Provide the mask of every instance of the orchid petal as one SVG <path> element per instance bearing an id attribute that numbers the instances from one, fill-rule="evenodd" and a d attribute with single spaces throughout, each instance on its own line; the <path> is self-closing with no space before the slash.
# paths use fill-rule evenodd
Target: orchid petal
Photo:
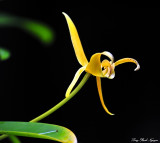
<path id="1" fill-rule="evenodd" d="M 114 69 L 113 71 L 108 78 L 111 79 L 112 79 L 116 76 L 115 75 Z"/>
<path id="2" fill-rule="evenodd" d="M 107 78 L 112 79 L 115 77 L 115 73 L 114 68 L 115 70 L 115 64 L 113 63 L 110 67 L 111 72 L 110 73 L 109 77 Z"/>
<path id="3" fill-rule="evenodd" d="M 85 71 L 92 74 L 92 75 L 100 77 L 103 77 L 103 75 L 102 71 L 100 58 L 102 54 L 101 53 L 97 53 L 93 55 L 92 56 L 89 63 L 88 64 Z"/>
<path id="4" fill-rule="evenodd" d="M 108 73 L 108 70 L 107 72 L 109 75 L 107 76 L 105 73 L 104 75 L 105 71 L 102 71 L 102 67 L 108 67 L 110 68 L 112 63 L 114 60 L 114 58 L 111 53 L 104 51 L 106 52 L 98 53 L 97 53 L 93 55 L 92 56 L 89 63 L 88 64 L 85 71 L 92 74 L 92 75 L 100 77 L 107 77 L 111 74 L 112 73 Z M 110 58 L 111 60 L 111 62 L 109 62 L 108 60 L 104 60 L 101 64 L 101 59 L 100 61 L 101 55 L 104 55 Z M 105 69 L 107 70 L 109 69 Z M 113 72 L 112 70 L 111 72 Z"/>
<path id="5" fill-rule="evenodd" d="M 88 61 L 83 50 L 83 49 L 78 33 L 76 28 L 73 22 L 67 14 L 63 12 L 63 14 L 65 17 L 69 28 L 71 40 L 73 45 L 76 56 L 79 63 L 83 66 L 87 65 L 88 63 Z"/>
<path id="6" fill-rule="evenodd" d="M 102 54 L 110 58 L 112 64 L 113 62 L 114 64 L 114 57 L 110 52 L 106 51 L 105 50 Z"/>
<path id="7" fill-rule="evenodd" d="M 101 65 L 103 66 L 101 67 L 105 69 L 103 70 L 102 71 L 104 76 L 108 78 L 109 77 L 111 72 L 111 67 L 110 69 L 111 65 L 110 62 L 107 60 L 103 60 Z"/>
<path id="8" fill-rule="evenodd" d="M 102 63 L 102 67 L 107 67 L 108 66 L 109 67 L 111 65 L 109 61 L 107 60 L 103 60 Z"/>
<path id="9" fill-rule="evenodd" d="M 97 82 L 97 86 L 98 90 L 101 103 L 105 111 L 110 115 L 115 115 L 113 113 L 109 112 L 109 111 L 105 105 L 103 98 L 101 84 L 101 78 L 100 77 L 96 77 Z"/>
<path id="10" fill-rule="evenodd" d="M 72 90 L 74 86 L 78 80 L 80 76 L 85 69 L 87 67 L 83 66 L 85 67 L 81 67 L 76 73 L 73 79 L 66 92 L 65 96 L 67 97 L 71 94 L 70 93 Z"/>
<path id="11" fill-rule="evenodd" d="M 136 71 L 140 69 L 140 65 L 139 64 L 135 59 L 131 58 L 125 58 L 121 59 L 115 62 L 115 66 L 117 66 L 117 65 L 129 62 L 135 63 L 137 66 L 134 71 Z"/>

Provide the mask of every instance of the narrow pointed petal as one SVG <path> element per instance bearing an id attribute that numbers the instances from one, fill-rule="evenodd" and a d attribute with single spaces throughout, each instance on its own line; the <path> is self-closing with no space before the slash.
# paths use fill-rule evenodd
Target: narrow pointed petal
<path id="1" fill-rule="evenodd" d="M 140 69 L 140 65 L 139 64 L 135 59 L 131 58 L 125 58 L 121 59 L 117 61 L 114 63 L 115 65 L 116 66 L 120 64 L 126 63 L 129 62 L 135 63 L 137 66 L 134 71 L 136 71 Z"/>
<path id="2" fill-rule="evenodd" d="M 97 82 L 97 86 L 98 90 L 101 103 L 105 111 L 110 115 L 115 115 L 113 113 L 109 112 L 109 111 L 105 105 L 103 98 L 101 85 L 101 81 L 100 77 L 96 77 Z"/>
<path id="3" fill-rule="evenodd" d="M 71 39 L 74 49 L 78 62 L 83 66 L 84 66 L 89 63 L 88 62 L 88 61 L 83 50 L 83 49 L 78 33 L 76 28 L 73 22 L 67 14 L 63 12 L 63 14 L 65 17 L 69 28 Z"/>
<path id="4" fill-rule="evenodd" d="M 76 73 L 73 79 L 66 92 L 65 96 L 68 97 L 70 94 L 72 90 L 79 78 L 82 73 L 85 69 L 87 67 L 83 66 L 85 67 L 81 67 Z"/>

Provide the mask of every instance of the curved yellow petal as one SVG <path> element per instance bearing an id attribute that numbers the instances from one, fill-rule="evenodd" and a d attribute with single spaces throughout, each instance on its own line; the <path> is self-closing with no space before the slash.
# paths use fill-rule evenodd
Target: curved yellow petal
<path id="1" fill-rule="evenodd" d="M 81 67 L 76 73 L 73 79 L 66 92 L 65 96 L 67 97 L 71 94 L 70 93 L 72 90 L 74 86 L 79 78 L 81 74 L 85 69 L 87 67 L 83 66 L 85 67 Z"/>
<path id="2" fill-rule="evenodd" d="M 112 64 L 113 62 L 114 64 L 114 57 L 110 52 L 106 51 L 105 50 L 102 54 L 110 58 Z"/>
<path id="3" fill-rule="evenodd" d="M 103 77 L 103 74 L 101 64 L 100 58 L 102 54 L 101 53 L 97 53 L 93 55 L 92 56 L 89 63 L 88 64 L 85 70 L 87 72 L 95 76 L 102 77 Z"/>
<path id="4" fill-rule="evenodd" d="M 95 76 L 102 77 L 107 77 L 111 74 L 113 73 L 114 69 L 113 67 L 109 73 L 109 70 L 111 69 L 105 69 L 103 72 L 102 69 L 103 67 L 107 67 L 111 68 L 112 63 L 114 60 L 114 58 L 111 53 L 104 51 L 106 52 L 98 53 L 97 53 L 93 55 L 92 56 L 89 63 L 88 64 L 85 71 Z M 107 61 L 109 60 L 104 60 L 101 64 L 101 55 L 104 55 L 110 58 L 111 60 L 111 62 Z M 108 74 L 105 73 L 107 72 Z"/>
<path id="5" fill-rule="evenodd" d="M 117 66 L 117 65 L 129 62 L 135 63 L 137 66 L 134 71 L 136 71 L 140 69 L 140 65 L 139 64 L 135 59 L 131 58 L 125 58 L 121 59 L 115 62 L 114 65 Z"/>
<path id="6" fill-rule="evenodd" d="M 115 115 L 113 113 L 109 112 L 109 111 L 105 105 L 103 98 L 101 85 L 101 81 L 100 77 L 96 77 L 97 82 L 97 86 L 98 90 L 101 103 L 105 111 L 110 115 Z"/>
<path id="7" fill-rule="evenodd" d="M 88 61 L 83 50 L 83 49 L 78 33 L 76 28 L 73 22 L 67 14 L 63 12 L 63 14 L 65 17 L 69 28 L 71 39 L 74 49 L 75 53 L 79 63 L 83 66 L 84 66 L 89 63 L 88 62 Z"/>

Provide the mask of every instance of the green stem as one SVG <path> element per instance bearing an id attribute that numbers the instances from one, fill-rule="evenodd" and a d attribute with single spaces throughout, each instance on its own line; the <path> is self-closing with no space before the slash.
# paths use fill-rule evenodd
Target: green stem
<path id="1" fill-rule="evenodd" d="M 0 136 L 0 141 L 8 137 L 8 135 L 4 134 Z"/>
<path id="2" fill-rule="evenodd" d="M 86 82 L 90 76 L 89 72 L 88 74 L 87 72 L 86 74 L 83 78 L 81 82 L 79 84 L 73 91 L 73 92 L 69 95 L 70 96 L 64 99 L 52 108 L 41 115 L 37 117 L 30 121 L 31 122 L 38 122 L 51 114 L 61 107 L 66 103 L 72 98 L 75 96 L 73 95 L 77 95 L 76 94 L 83 86 Z"/>
<path id="3" fill-rule="evenodd" d="M 64 99 L 56 105 L 44 113 L 37 117 L 31 120 L 30 122 L 37 122 L 43 119 L 51 114 L 61 107 L 66 103 L 77 94 L 77 93 L 84 85 L 89 78 L 91 74 L 87 73 L 85 75 L 77 87 L 73 90 L 69 96 L 70 97 L 68 97 Z M 6 138 L 7 137 L 9 136 L 7 135 L 3 134 L 5 135 L 1 135 L 0 137 L 0 141 Z"/>
<path id="4" fill-rule="evenodd" d="M 16 136 L 10 135 L 9 137 L 12 142 L 15 143 L 22 143 L 20 141 Z"/>

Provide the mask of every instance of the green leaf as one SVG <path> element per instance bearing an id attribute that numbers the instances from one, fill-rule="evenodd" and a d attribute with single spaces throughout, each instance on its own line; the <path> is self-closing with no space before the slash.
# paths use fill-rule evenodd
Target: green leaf
<path id="1" fill-rule="evenodd" d="M 36 22 L 27 20 L 24 20 L 22 25 L 21 26 L 23 29 L 27 31 L 41 40 L 41 42 L 48 44 L 52 42 L 54 38 L 55 38 L 52 30 L 47 27 L 46 26 L 46 25 Z"/>
<path id="2" fill-rule="evenodd" d="M 10 52 L 7 50 L 3 48 L 0 48 L 0 60 L 7 60 L 10 56 Z"/>
<path id="3" fill-rule="evenodd" d="M 5 122 L 0 122 L 0 134 L 5 134 L 19 136 L 29 137 L 38 138 L 47 139 L 56 141 L 64 143 L 77 143 L 77 141 L 76 137 L 73 132 L 66 128 L 61 126 L 51 124 L 41 123 L 23 122 L 13 122 L 3 121 Z"/>
<path id="4" fill-rule="evenodd" d="M 15 16 L 4 14 L 0 14 L 0 26 L 3 27 L 16 27 L 20 28 L 25 31 L 30 33 L 31 34 L 35 37 L 39 39 L 42 43 L 46 44 L 50 44 L 54 41 L 55 37 L 55 33 L 54 33 L 53 29 L 52 29 L 48 26 L 47 25 L 37 21 L 27 19 Z"/>

